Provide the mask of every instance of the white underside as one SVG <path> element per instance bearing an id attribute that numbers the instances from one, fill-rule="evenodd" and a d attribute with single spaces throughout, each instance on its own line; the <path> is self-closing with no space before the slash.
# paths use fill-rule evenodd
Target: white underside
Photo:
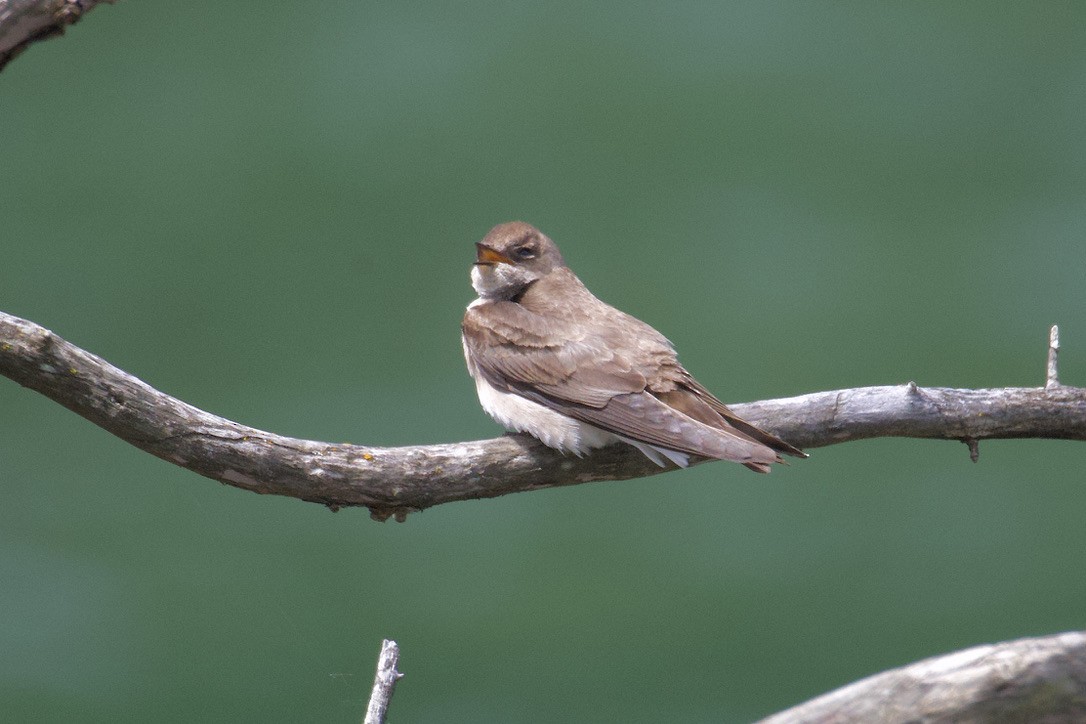
<path id="1" fill-rule="evenodd" d="M 624 442 L 634 446 L 657 465 L 666 467 L 665 458 L 683 468 L 689 464 L 689 456 L 684 453 L 662 448 L 609 432 L 567 416 L 518 395 L 498 390 L 488 383 L 474 368 L 469 357 L 468 367 L 476 383 L 477 393 L 482 407 L 492 418 L 508 430 L 530 434 L 548 446 L 581 457 L 590 450 L 618 442 Z"/>

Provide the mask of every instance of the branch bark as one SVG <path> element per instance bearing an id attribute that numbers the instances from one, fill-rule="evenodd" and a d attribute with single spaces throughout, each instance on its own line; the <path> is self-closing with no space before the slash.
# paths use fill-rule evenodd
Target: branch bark
<path id="1" fill-rule="evenodd" d="M 67 26 L 75 23 L 86 13 L 102 2 L 111 3 L 115 0 L 0 0 L 0 70 L 34 42 L 61 35 Z"/>
<path id="2" fill-rule="evenodd" d="M 382 644 L 371 694 L 363 724 L 384 724 L 397 681 L 404 675 L 396 669 L 399 658 L 399 647 L 395 641 L 386 639 Z"/>
<path id="3" fill-rule="evenodd" d="M 841 722 L 1041 722 L 1056 724 L 1086 721 L 1086 632 L 1071 632 L 1040 638 L 1030 638 L 967 649 L 874 675 L 762 720 L 759 724 L 807 724 Z"/>
<path id="4" fill-rule="evenodd" d="M 258 430 L 201 410 L 168 395 L 34 323 L 0 312 L 0 373 L 66 407 L 140 449 L 211 479 L 258 493 L 284 495 L 330 506 L 365 506 L 376 519 L 398 518 L 442 503 L 499 496 L 509 493 L 597 481 L 637 478 L 665 472 L 628 445 L 605 447 L 584 458 L 567 457 L 521 434 L 464 443 L 385 448 L 302 440 Z M 1033 388 L 967 389 L 921 388 L 911 382 L 905 385 L 847 389 L 731 406 L 736 413 L 799 447 L 812 448 L 866 438 L 889 436 L 959 440 L 975 451 L 978 440 L 1000 438 L 1052 438 L 1086 440 L 1086 389 L 1061 385 Z"/>

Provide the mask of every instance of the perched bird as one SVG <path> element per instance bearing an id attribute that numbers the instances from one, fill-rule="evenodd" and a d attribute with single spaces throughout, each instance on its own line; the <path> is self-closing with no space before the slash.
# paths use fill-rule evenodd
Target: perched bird
<path id="1" fill-rule="evenodd" d="M 682 367 L 670 342 L 649 325 L 597 299 L 566 265 L 555 243 L 528 223 L 512 222 L 495 226 L 477 246 L 477 257 L 470 276 L 478 298 L 468 306 L 462 324 L 462 338 L 467 365 L 484 410 L 508 430 L 529 433 L 551 448 L 581 456 L 589 450 L 620 441 L 634 446 L 662 468 L 667 460 L 686 468 L 692 455 L 736 461 L 757 472 L 769 472 L 771 463 L 782 462 L 779 452 L 806 458 L 803 452 L 736 416 Z"/>

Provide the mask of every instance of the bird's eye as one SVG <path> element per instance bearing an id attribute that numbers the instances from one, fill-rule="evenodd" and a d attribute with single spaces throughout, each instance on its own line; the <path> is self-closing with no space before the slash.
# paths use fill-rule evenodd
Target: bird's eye
<path id="1" fill-rule="evenodd" d="M 521 260 L 526 260 L 534 258 L 536 254 L 535 250 L 529 246 L 521 246 L 514 250 L 514 253 L 517 258 Z"/>

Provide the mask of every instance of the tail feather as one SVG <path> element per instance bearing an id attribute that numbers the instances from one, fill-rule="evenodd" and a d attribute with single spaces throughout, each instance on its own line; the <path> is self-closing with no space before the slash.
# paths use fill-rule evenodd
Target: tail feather
<path id="1" fill-rule="evenodd" d="M 664 394 L 675 396 L 684 394 L 695 399 L 723 419 L 725 423 L 777 452 L 801 458 L 809 457 L 805 452 L 739 417 L 724 404 L 692 377 L 687 376 L 683 383 L 690 391 L 680 390 Z M 687 414 L 692 414 L 686 409 L 682 409 Z M 688 403 L 685 407 L 695 407 Z"/>

